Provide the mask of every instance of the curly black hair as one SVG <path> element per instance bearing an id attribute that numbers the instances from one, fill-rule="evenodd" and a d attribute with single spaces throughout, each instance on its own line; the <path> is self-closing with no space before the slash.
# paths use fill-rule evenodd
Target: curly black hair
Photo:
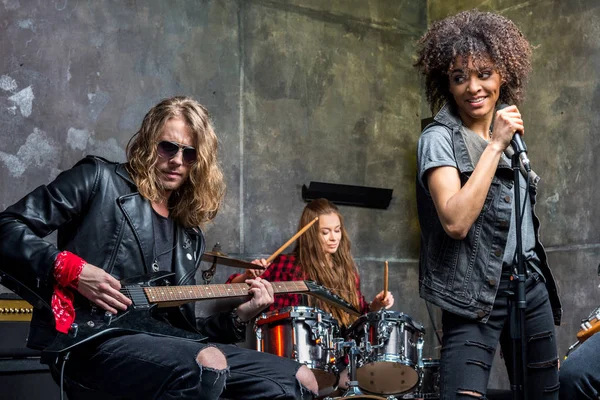
<path id="1" fill-rule="evenodd" d="M 418 61 L 414 64 L 425 77 L 426 92 L 427 100 L 433 112 L 447 102 L 453 104 L 454 100 L 449 90 L 449 73 L 453 68 L 456 57 L 460 56 L 464 59 L 471 58 L 475 67 L 480 68 L 491 61 L 495 70 L 500 74 L 503 82 L 500 90 L 499 103 L 520 104 L 523 99 L 525 82 L 531 69 L 531 46 L 514 23 L 506 18 L 497 14 L 475 10 L 470 10 L 459 13 L 434 23 L 418 42 Z"/>

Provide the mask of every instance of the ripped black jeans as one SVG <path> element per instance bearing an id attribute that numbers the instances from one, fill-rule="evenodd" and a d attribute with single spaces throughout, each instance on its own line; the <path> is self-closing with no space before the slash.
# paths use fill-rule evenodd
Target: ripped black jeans
<path id="1" fill-rule="evenodd" d="M 491 315 L 487 323 L 467 319 L 445 311 L 442 316 L 443 330 L 443 339 L 440 366 L 440 391 L 442 400 L 486 398 L 487 386 L 491 367 L 498 343 L 500 343 L 509 375 L 512 379 L 512 345 L 510 334 L 509 314 L 511 310 L 511 304 L 505 293 L 510 286 L 507 276 L 503 275 Z M 531 273 L 526 282 L 526 323 L 528 399 L 558 399 L 559 380 L 558 379 L 557 350 L 553 317 L 546 287 L 537 273 Z"/>
<path id="2" fill-rule="evenodd" d="M 65 373 L 68 384 L 70 379 L 78 384 L 103 394 L 101 398 L 106 399 L 215 400 L 221 397 L 231 399 L 312 399 L 314 395 L 301 385 L 295 376 L 301 365 L 293 360 L 232 345 L 198 343 L 177 338 L 152 336 L 147 334 L 132 334 L 109 339 L 93 347 L 84 348 L 72 353 L 65 366 Z M 211 346 L 221 351 L 227 359 L 227 369 L 217 370 L 200 366 L 195 358 L 201 350 Z M 58 369 L 51 365 L 54 375 L 58 378 Z"/>

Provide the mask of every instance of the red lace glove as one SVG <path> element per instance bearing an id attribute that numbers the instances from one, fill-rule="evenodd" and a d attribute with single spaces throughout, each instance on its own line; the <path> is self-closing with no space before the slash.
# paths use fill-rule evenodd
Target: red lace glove
<path id="1" fill-rule="evenodd" d="M 61 251 L 58 255 L 54 263 L 54 277 L 56 281 L 52 297 L 51 304 L 52 310 L 55 318 L 56 330 L 62 333 L 67 333 L 71 325 L 75 319 L 75 312 L 73 304 L 74 294 L 71 288 L 77 288 L 80 274 L 86 261 L 71 252 L 65 251 Z"/>

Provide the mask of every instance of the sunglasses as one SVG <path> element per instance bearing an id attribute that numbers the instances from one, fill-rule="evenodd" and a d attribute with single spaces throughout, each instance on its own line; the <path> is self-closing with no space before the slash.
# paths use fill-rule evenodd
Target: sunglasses
<path id="1" fill-rule="evenodd" d="M 196 150 L 194 147 L 182 145 L 178 143 L 169 141 L 160 141 L 157 146 L 158 153 L 160 157 L 170 159 L 176 156 L 181 149 L 182 151 L 182 156 L 184 163 L 191 164 L 195 162 L 197 157 Z"/>

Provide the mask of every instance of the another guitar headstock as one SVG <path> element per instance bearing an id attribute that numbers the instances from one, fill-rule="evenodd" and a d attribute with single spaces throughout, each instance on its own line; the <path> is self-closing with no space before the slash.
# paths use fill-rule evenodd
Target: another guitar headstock
<path id="1" fill-rule="evenodd" d="M 359 311 L 351 304 L 341 297 L 331 292 L 328 288 L 313 281 L 304 281 L 309 291 L 308 294 L 316 297 L 330 304 L 338 307 L 349 313 L 357 316 L 361 315 Z"/>

